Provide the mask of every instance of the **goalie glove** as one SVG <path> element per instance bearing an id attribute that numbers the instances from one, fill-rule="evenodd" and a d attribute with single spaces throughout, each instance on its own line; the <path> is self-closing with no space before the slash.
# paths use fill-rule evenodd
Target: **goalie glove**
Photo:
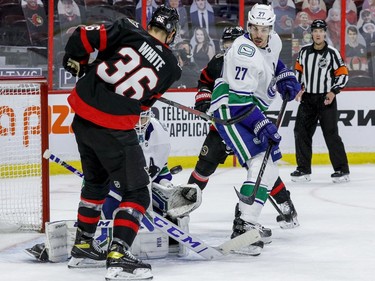
<path id="1" fill-rule="evenodd" d="M 64 69 L 70 73 L 75 77 L 77 76 L 80 77 L 85 73 L 85 69 L 88 62 L 88 57 L 80 58 L 75 58 L 69 54 L 65 53 L 64 57 L 63 58 L 63 65 Z"/>
<path id="2" fill-rule="evenodd" d="M 200 188 L 195 184 L 191 184 L 179 185 L 170 187 L 166 187 L 160 184 L 153 182 L 152 185 L 152 192 L 153 206 L 161 210 L 163 213 L 168 215 L 173 218 L 176 218 L 188 215 L 188 214 L 199 207 L 201 203 L 202 197 Z M 186 190 L 193 190 L 197 193 L 197 198 L 195 202 L 190 201 L 185 198 L 181 193 L 186 192 Z"/>
<path id="3" fill-rule="evenodd" d="M 211 102 L 211 91 L 205 88 L 201 88 L 195 96 L 195 104 L 194 109 L 195 109 L 201 112 L 206 113 L 210 106 Z"/>
<path id="4" fill-rule="evenodd" d="M 294 99 L 301 89 L 301 85 L 300 84 L 297 80 L 295 75 L 294 72 L 286 68 L 283 68 L 276 77 L 276 84 L 277 90 L 281 95 L 283 100 L 288 99 L 286 100 L 291 101 Z"/>

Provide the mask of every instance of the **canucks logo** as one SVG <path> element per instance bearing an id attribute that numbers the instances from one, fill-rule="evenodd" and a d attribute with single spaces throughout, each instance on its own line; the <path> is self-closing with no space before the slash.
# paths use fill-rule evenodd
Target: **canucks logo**
<path id="1" fill-rule="evenodd" d="M 274 76 L 271 81 L 267 90 L 267 96 L 271 99 L 275 98 L 277 89 L 276 88 L 276 79 Z"/>
<path id="2" fill-rule="evenodd" d="M 239 46 L 238 50 L 238 54 L 240 55 L 244 55 L 249 57 L 253 57 L 255 53 L 255 48 L 252 46 L 247 44 L 243 44 Z"/>

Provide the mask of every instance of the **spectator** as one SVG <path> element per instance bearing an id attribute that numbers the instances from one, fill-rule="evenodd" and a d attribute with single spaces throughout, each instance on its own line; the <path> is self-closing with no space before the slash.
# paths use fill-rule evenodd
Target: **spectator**
<path id="1" fill-rule="evenodd" d="M 360 33 L 365 39 L 367 43 L 367 33 L 365 34 L 363 27 L 366 23 L 370 23 L 375 24 L 375 21 L 373 21 L 372 15 L 370 10 L 366 9 L 365 9 L 360 12 L 360 15 L 357 26 Z"/>
<path id="2" fill-rule="evenodd" d="M 294 2 L 291 0 L 276 0 L 272 2 L 272 3 L 274 10 L 275 15 L 276 13 L 275 31 L 280 35 L 288 35 L 290 38 L 296 16 L 296 11 Z"/>
<path id="3" fill-rule="evenodd" d="M 366 44 L 366 48 L 369 59 L 369 71 L 370 75 L 374 76 L 374 64 L 373 62 L 375 58 L 375 25 L 372 21 L 366 23 L 362 26 L 363 28 L 363 37 L 365 38 Z"/>
<path id="4" fill-rule="evenodd" d="M 327 35 L 331 41 L 333 46 L 340 51 L 341 26 L 341 17 L 340 10 L 334 7 L 332 7 L 328 12 L 328 16 L 326 21 L 327 25 Z"/>
<path id="5" fill-rule="evenodd" d="M 28 30 L 30 35 L 31 43 L 38 46 L 47 46 L 48 32 L 47 28 L 48 24 L 46 13 L 43 4 L 40 0 L 22 0 L 22 8 L 27 24 Z"/>
<path id="6" fill-rule="evenodd" d="M 304 12 L 298 12 L 296 18 L 295 24 L 294 25 L 293 38 L 301 41 L 304 40 L 305 36 L 308 34 L 311 39 L 310 29 L 311 19 L 308 13 Z"/>
<path id="7" fill-rule="evenodd" d="M 79 25 L 80 23 L 81 25 L 81 16 L 79 8 L 75 1 L 71 0 L 59 0 L 57 8 L 59 16 L 60 30 L 61 30 L 63 43 L 65 45 L 69 36 L 70 35 L 65 33 L 70 27 L 74 27 Z"/>
<path id="8" fill-rule="evenodd" d="M 375 0 L 364 0 L 362 7 L 362 9 L 366 9 L 370 11 L 373 16 L 375 15 Z"/>
<path id="9" fill-rule="evenodd" d="M 354 25 L 357 24 L 357 8 L 353 0 L 346 0 L 346 8 L 345 15 L 346 13 L 346 18 L 345 18 L 348 24 Z M 332 6 L 332 8 L 338 9 L 340 17 L 341 17 L 341 1 L 343 0 L 335 0 L 335 1 Z"/>
<path id="10" fill-rule="evenodd" d="M 146 0 L 146 23 L 148 23 L 151 19 L 153 13 L 156 9 L 158 6 L 155 1 L 156 0 Z M 142 2 L 143 1 L 139 0 L 136 6 L 136 22 L 137 20 L 140 24 L 142 20 Z"/>
<path id="11" fill-rule="evenodd" d="M 213 57 L 215 53 L 215 49 L 211 42 L 210 38 L 205 28 L 199 28 L 199 27 L 195 29 L 194 33 L 194 37 L 195 45 L 193 48 L 193 56 L 194 62 L 198 65 L 199 69 L 203 69 L 212 58 Z"/>
<path id="12" fill-rule="evenodd" d="M 347 37 L 347 43 L 345 47 L 346 53 L 346 64 L 348 67 L 349 71 L 359 71 L 368 73 L 368 62 L 366 49 L 365 42 L 363 38 L 359 33 L 357 27 L 353 26 L 349 26 L 346 31 Z"/>
<path id="13" fill-rule="evenodd" d="M 181 78 L 177 81 L 172 84 L 171 88 L 180 88 L 178 89 L 195 88 L 197 85 L 197 79 L 200 73 L 200 70 L 196 63 L 191 61 L 192 55 L 191 53 L 192 49 L 190 43 L 183 41 L 176 44 L 175 47 L 174 53 L 177 59 L 182 70 Z"/>
<path id="14" fill-rule="evenodd" d="M 292 49 L 292 54 L 293 60 L 295 60 L 297 54 L 300 50 L 302 46 L 312 43 L 311 37 L 310 28 L 311 21 L 308 14 L 305 12 L 298 12 L 296 16 L 296 20 L 295 20 L 293 32 Z"/>
<path id="15" fill-rule="evenodd" d="M 327 15 L 326 11 L 326 7 L 324 1 L 320 0 L 304 0 L 303 6 L 302 7 L 302 11 L 307 12 L 310 17 L 313 20 L 317 19 L 321 19 L 325 20 Z"/>
<path id="16" fill-rule="evenodd" d="M 200 28 L 204 28 L 207 32 L 210 37 L 216 39 L 215 20 L 215 18 L 212 6 L 206 1 L 208 0 L 194 0 L 190 8 L 190 17 L 192 26 L 192 30 L 194 30 L 199 27 Z"/>
<path id="17" fill-rule="evenodd" d="M 176 9 L 179 15 L 179 23 L 180 27 L 179 32 L 176 36 L 175 41 L 176 42 L 182 41 L 183 39 L 187 39 L 189 36 L 188 22 L 186 9 L 182 6 L 181 0 L 168 0 L 168 6 Z"/>

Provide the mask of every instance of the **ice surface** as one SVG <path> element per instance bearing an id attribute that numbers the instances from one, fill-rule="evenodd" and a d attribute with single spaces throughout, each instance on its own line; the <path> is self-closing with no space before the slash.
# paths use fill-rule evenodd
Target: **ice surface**
<path id="1" fill-rule="evenodd" d="M 375 188 L 375 165 L 351 166 L 351 183 L 333 184 L 330 178 L 333 169 L 329 166 L 314 166 L 311 183 L 292 183 L 289 176 L 294 167 L 284 165 L 280 169 L 280 173 L 287 187 L 291 192 L 301 226 L 295 229 L 281 230 L 275 220 L 277 214 L 271 204 L 266 204 L 262 212 L 260 222 L 264 225 L 271 228 L 273 232 L 273 242 L 265 247 L 261 255 L 256 257 L 229 255 L 220 260 L 207 261 L 191 251 L 186 258 L 171 258 L 149 261 L 153 267 L 154 281 L 206 281 L 211 280 L 228 281 L 232 280 L 245 281 L 315 281 L 319 280 L 330 281 L 375 281 L 375 206 L 374 202 Z M 37 281 L 104 281 L 105 269 L 68 269 L 65 263 L 39 263 L 24 253 L 23 249 L 44 241 L 44 234 L 0 234 L 0 281 L 14 281 L 28 280 Z M 240 168 L 224 168 L 218 170 L 212 178 L 203 193 L 203 205 L 191 214 L 190 231 L 214 247 L 230 237 L 235 204 L 237 200 L 233 186 L 239 187 L 245 178 L 245 171 Z M 75 219 L 81 179 L 74 175 L 51 177 L 51 220 Z M 174 176 L 175 184 L 186 182 L 192 169 L 186 169 Z"/>

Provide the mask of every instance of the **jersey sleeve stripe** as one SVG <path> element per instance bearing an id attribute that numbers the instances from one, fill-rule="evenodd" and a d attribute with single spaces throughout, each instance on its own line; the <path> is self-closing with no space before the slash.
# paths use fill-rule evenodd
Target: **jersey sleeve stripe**
<path id="1" fill-rule="evenodd" d="M 89 41 L 87 37 L 87 32 L 85 28 L 83 27 L 81 27 L 80 34 L 80 38 L 83 45 L 87 53 L 89 54 L 93 52 L 94 52 L 94 50 Z"/>
<path id="2" fill-rule="evenodd" d="M 100 40 L 99 51 L 102 51 L 106 49 L 107 45 L 107 33 L 105 28 L 103 24 L 102 24 L 100 28 Z"/>
<path id="3" fill-rule="evenodd" d="M 339 67 L 339 68 L 335 70 L 334 74 L 336 75 L 334 76 L 347 75 L 348 75 L 348 70 L 346 66 L 343 66 Z"/>
<path id="4" fill-rule="evenodd" d="M 303 72 L 303 68 L 298 61 L 297 63 L 296 61 L 295 66 L 295 70 L 300 71 L 298 72 Z"/>

